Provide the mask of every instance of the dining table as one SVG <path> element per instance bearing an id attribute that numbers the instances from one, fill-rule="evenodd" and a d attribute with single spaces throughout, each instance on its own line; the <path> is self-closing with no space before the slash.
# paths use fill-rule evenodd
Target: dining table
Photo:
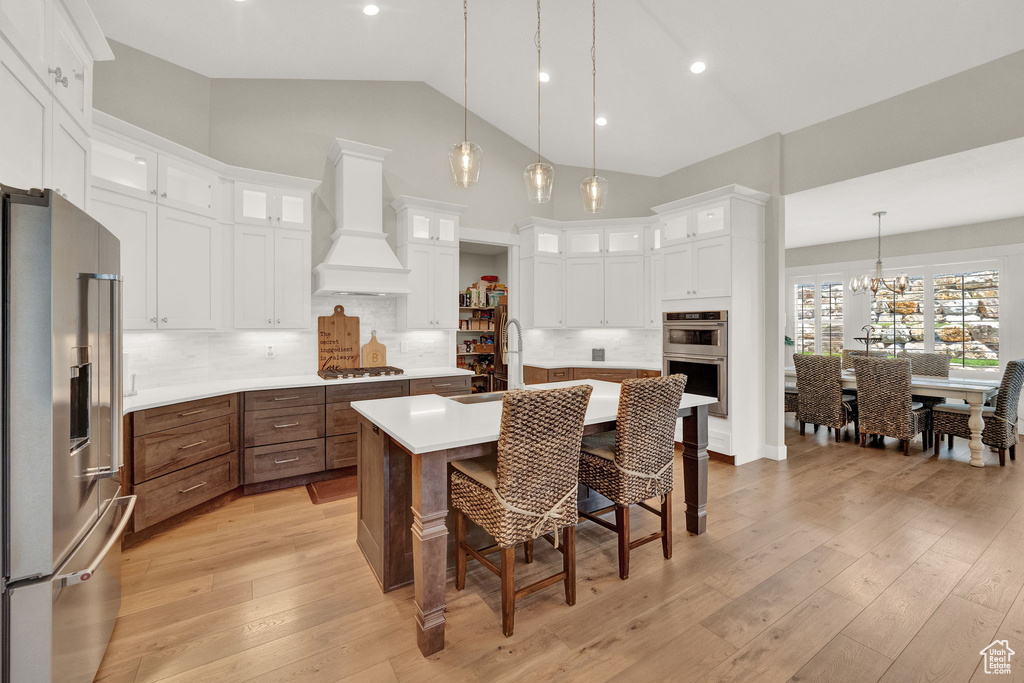
<path id="1" fill-rule="evenodd" d="M 998 394 L 999 386 L 998 380 L 953 377 L 947 378 L 919 375 L 913 375 L 911 379 L 911 391 L 913 395 L 942 398 L 949 400 L 962 400 L 968 404 L 970 415 L 968 424 L 971 431 L 971 436 L 969 444 L 971 454 L 970 465 L 976 467 L 985 467 L 982 457 L 985 447 L 982 441 L 982 435 L 984 428 L 983 408 L 988 401 Z M 844 389 L 856 390 L 857 386 L 856 376 L 854 370 L 843 370 L 842 375 L 842 385 Z M 796 369 L 788 366 L 785 371 L 786 382 L 796 382 Z"/>

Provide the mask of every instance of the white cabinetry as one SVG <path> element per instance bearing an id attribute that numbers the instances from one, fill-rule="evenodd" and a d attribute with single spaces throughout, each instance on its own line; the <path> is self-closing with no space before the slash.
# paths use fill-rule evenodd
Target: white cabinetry
<path id="1" fill-rule="evenodd" d="M 60 3 L 55 3 L 53 7 L 53 23 L 51 57 L 51 65 L 48 69 L 55 98 L 85 131 L 91 129 L 93 59 L 77 31 L 73 27 L 73 23 Z"/>
<path id="2" fill-rule="evenodd" d="M 283 188 L 236 181 L 234 185 L 234 217 L 236 223 L 290 228 L 311 230 L 311 198 L 310 193 Z"/>
<path id="3" fill-rule="evenodd" d="M 644 327 L 643 295 L 644 291 L 643 258 L 638 256 L 622 256 L 587 259 L 575 258 L 566 260 L 565 273 L 566 326 L 577 328 L 604 327 Z"/>
<path id="4" fill-rule="evenodd" d="M 722 237 L 664 248 L 659 255 L 663 258 L 663 283 L 657 283 L 655 288 L 660 290 L 664 299 L 680 299 L 722 297 L 731 295 L 731 273 L 732 269 L 731 238 Z"/>
<path id="5" fill-rule="evenodd" d="M 220 302 L 222 261 L 222 227 L 213 220 L 185 211 L 161 207 L 158 214 L 157 247 L 157 303 L 158 327 L 165 329 L 211 329 L 217 326 Z"/>
<path id="6" fill-rule="evenodd" d="M 561 257 L 538 256 L 522 260 L 521 265 L 522 308 L 525 327 L 531 328 L 564 328 L 563 308 L 565 299 L 564 261 Z"/>
<path id="7" fill-rule="evenodd" d="M 90 141 L 82 130 L 63 109 L 56 107 L 53 112 L 52 166 L 51 183 L 54 190 L 80 208 L 85 208 L 88 195 L 89 181 L 89 159 L 91 152 Z"/>
<path id="8" fill-rule="evenodd" d="M 236 226 L 234 238 L 235 305 L 234 310 L 234 323 L 236 328 L 277 329 L 306 328 L 310 325 L 310 270 L 311 252 L 310 233 L 260 226 Z"/>
<path id="9" fill-rule="evenodd" d="M 159 155 L 157 187 L 160 203 L 170 207 L 215 218 L 217 211 L 215 204 L 215 188 L 219 183 L 219 178 L 216 173 L 187 162 L 165 155 Z"/>
<path id="10" fill-rule="evenodd" d="M 565 277 L 566 327 L 602 327 L 604 323 L 604 303 L 603 298 L 605 290 L 604 283 L 605 279 L 604 260 L 599 258 L 574 258 L 566 260 Z"/>
<path id="11" fill-rule="evenodd" d="M 51 94 L 10 47 L 0 38 L 0 151 L 0 182 L 16 187 L 27 188 L 45 186 L 50 170 L 50 142 Z M 10 0 L 6 0 L 2 7 L 10 5 Z"/>
<path id="12" fill-rule="evenodd" d="M 409 279 L 411 294 L 398 298 L 398 323 L 405 329 L 458 329 L 458 290 L 459 250 L 455 247 L 445 247 L 419 243 L 411 243 L 399 247 L 398 256 L 403 265 L 410 270 Z"/>
<path id="13" fill-rule="evenodd" d="M 281 329 L 309 328 L 311 321 L 311 233 L 302 231 L 280 229 L 276 231 L 274 243 L 274 273 L 275 291 L 274 295 L 275 317 L 275 327 Z"/>
<path id="14" fill-rule="evenodd" d="M 123 277 L 123 291 L 122 304 L 124 329 L 129 330 L 157 329 L 157 247 L 157 207 L 153 202 L 93 187 L 91 201 L 91 215 L 113 233 L 120 240 L 121 273 Z"/>
<path id="15" fill-rule="evenodd" d="M 458 247 L 460 215 L 466 207 L 442 202 L 405 196 L 400 196 L 391 203 L 397 213 L 398 237 L 399 244 L 417 243 L 432 244 L 449 247 Z"/>

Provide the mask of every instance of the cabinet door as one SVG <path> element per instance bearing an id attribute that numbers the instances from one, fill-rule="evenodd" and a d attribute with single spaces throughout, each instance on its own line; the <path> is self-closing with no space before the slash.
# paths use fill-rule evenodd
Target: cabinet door
<path id="1" fill-rule="evenodd" d="M 556 256 L 562 254 L 563 250 L 563 232 L 555 229 L 535 228 L 535 251 L 538 256 Z"/>
<path id="2" fill-rule="evenodd" d="M 729 203 L 727 199 L 718 203 L 701 207 L 694 210 L 693 227 L 693 236 L 697 238 L 717 237 L 729 234 L 730 230 Z"/>
<path id="3" fill-rule="evenodd" d="M 273 228 L 262 226 L 237 226 L 234 231 L 234 327 L 239 328 L 272 328 L 274 324 L 275 271 L 274 263 L 275 233 Z"/>
<path id="4" fill-rule="evenodd" d="M 278 229 L 275 233 L 274 264 L 274 294 L 275 328 L 304 329 L 310 327 L 311 315 L 311 234 L 308 232 Z"/>
<path id="5" fill-rule="evenodd" d="M 565 299 L 565 319 L 567 327 L 600 327 L 604 325 L 604 258 L 581 259 L 583 258 L 566 260 L 565 281 L 566 294 Z"/>
<path id="6" fill-rule="evenodd" d="M 275 188 L 275 226 L 294 229 L 311 230 L 311 193 L 280 188 Z"/>
<path id="7" fill-rule="evenodd" d="M 532 301 L 534 321 L 534 326 L 540 328 L 563 328 L 563 308 L 565 295 L 564 282 L 564 261 L 560 258 L 548 258 L 538 257 L 533 260 L 533 288 Z"/>
<path id="8" fill-rule="evenodd" d="M 409 279 L 410 294 L 400 299 L 398 308 L 399 322 L 406 329 L 434 329 L 432 281 L 431 268 L 432 247 L 425 244 L 410 244 L 400 249 L 400 255 L 403 265 L 410 270 Z"/>
<path id="9" fill-rule="evenodd" d="M 434 329 L 458 329 L 459 255 L 459 248 L 441 247 L 434 247 L 431 267 L 433 276 L 432 291 Z"/>
<path id="10" fill-rule="evenodd" d="M 731 292 L 731 239 L 727 236 L 718 238 L 698 241 L 693 244 L 694 251 L 693 266 L 694 275 L 693 282 L 695 294 L 701 297 L 714 297 L 729 296 Z"/>
<path id="11" fill-rule="evenodd" d="M 242 224 L 265 226 L 269 227 L 273 225 L 276 214 L 274 189 L 273 187 L 236 181 L 234 185 L 234 222 Z"/>
<path id="12" fill-rule="evenodd" d="M 221 254 L 222 242 L 219 227 L 213 220 L 192 213 L 159 207 L 157 226 L 157 299 L 158 327 L 165 329 L 210 329 L 216 326 L 217 320 L 222 260 Z"/>
<path id="13" fill-rule="evenodd" d="M 664 254 L 658 253 L 650 256 L 647 277 L 648 286 L 647 303 L 647 327 L 658 329 L 662 326 L 663 301 L 665 290 L 665 264 Z"/>
<path id="14" fill-rule="evenodd" d="M 93 132 L 94 136 L 91 140 L 91 184 L 96 186 L 149 201 L 155 201 L 157 190 L 157 154 L 151 150 Z"/>
<path id="15" fill-rule="evenodd" d="M 661 220 L 661 238 L 664 245 L 678 244 L 689 240 L 692 236 L 692 227 L 691 222 L 693 218 L 692 211 L 687 211 L 676 214 L 667 216 Z"/>
<path id="16" fill-rule="evenodd" d="M 599 229 L 593 229 L 591 230 L 567 230 L 565 233 L 565 248 L 566 256 L 571 257 L 586 257 L 591 258 L 600 255 L 604 249 L 603 240 L 603 230 Z"/>
<path id="17" fill-rule="evenodd" d="M 459 238 L 459 215 L 436 212 L 433 216 L 432 233 L 435 242 L 444 246 L 457 247 Z"/>
<path id="18" fill-rule="evenodd" d="M 89 213 L 120 241 L 121 271 L 123 278 L 123 290 L 122 305 L 124 330 L 142 330 L 157 328 L 156 292 L 157 240 L 156 205 L 152 202 L 93 187 Z"/>
<path id="19" fill-rule="evenodd" d="M 663 295 L 665 299 L 684 299 L 694 296 L 693 275 L 693 249 L 692 244 L 683 244 L 664 249 L 662 253 L 663 257 L 664 278 Z"/>
<path id="20" fill-rule="evenodd" d="M 613 256 L 642 255 L 644 250 L 644 228 L 638 227 L 609 228 L 605 230 L 605 251 L 608 255 Z"/>
<path id="21" fill-rule="evenodd" d="M 51 182 L 53 189 L 84 211 L 88 194 L 89 161 L 91 146 L 86 135 L 72 118 L 58 106 L 53 108 L 53 128 L 52 149 L 53 153 Z"/>
<path id="22" fill-rule="evenodd" d="M 51 24 L 52 6 L 50 0 L 0 0 L 0 32 L 28 64 L 31 70 L 42 80 L 47 81 L 50 55 L 49 47 L 47 43 L 48 29 Z"/>
<path id="23" fill-rule="evenodd" d="M 644 260 L 642 256 L 622 256 L 605 258 L 604 291 L 605 325 L 609 327 L 643 327 L 645 314 L 644 299 L 645 286 L 644 279 Z"/>
<path id="24" fill-rule="evenodd" d="M 158 179 L 159 201 L 163 205 L 211 217 L 215 217 L 214 198 L 215 194 L 214 189 L 218 182 L 218 178 L 214 173 L 188 163 L 160 154 Z"/>
<path id="25" fill-rule="evenodd" d="M 63 9 L 59 3 L 54 3 L 51 68 L 62 70 L 59 82 L 55 73 L 50 81 L 55 97 L 84 129 L 88 130 L 91 126 L 92 59 L 79 38 L 69 19 L 65 17 Z"/>
<path id="26" fill-rule="evenodd" d="M 50 165 L 50 136 L 52 95 L 36 78 L 9 46 L 0 38 L 0 128 L 0 182 L 19 188 L 45 187 Z"/>
<path id="27" fill-rule="evenodd" d="M 408 242 L 416 242 L 426 244 L 433 243 L 434 231 L 433 224 L 434 220 L 434 216 L 433 212 L 410 208 L 406 210 L 406 223 L 405 228 Z"/>

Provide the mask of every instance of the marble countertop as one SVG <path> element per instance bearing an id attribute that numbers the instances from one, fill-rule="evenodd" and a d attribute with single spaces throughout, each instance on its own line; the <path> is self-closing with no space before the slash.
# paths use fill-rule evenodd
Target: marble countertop
<path id="1" fill-rule="evenodd" d="M 623 369 L 636 369 L 662 371 L 662 362 L 642 362 L 618 361 L 614 360 L 608 361 L 576 360 L 525 360 L 523 365 L 546 369 L 565 368 L 573 367 L 584 368 Z"/>
<path id="2" fill-rule="evenodd" d="M 450 367 L 432 367 L 428 368 L 407 369 L 403 375 L 395 375 L 332 380 L 324 380 L 316 374 L 215 380 L 163 387 L 139 391 L 135 396 L 125 396 L 123 412 L 127 414 L 135 411 L 215 396 L 239 392 L 294 387 L 345 385 L 369 382 L 377 382 L 464 375 L 473 375 L 472 371 Z"/>
<path id="3" fill-rule="evenodd" d="M 499 435 L 502 406 L 501 401 L 464 404 L 448 398 L 435 395 L 424 395 L 353 402 L 351 406 L 365 418 L 380 428 L 410 452 L 418 454 L 496 441 Z M 595 380 L 585 380 L 529 385 L 526 390 L 537 390 L 589 384 L 594 388 L 585 418 L 586 425 L 614 421 L 617 415 L 620 384 Z M 679 408 L 686 408 L 715 403 L 718 399 L 692 394 L 684 394 Z"/>

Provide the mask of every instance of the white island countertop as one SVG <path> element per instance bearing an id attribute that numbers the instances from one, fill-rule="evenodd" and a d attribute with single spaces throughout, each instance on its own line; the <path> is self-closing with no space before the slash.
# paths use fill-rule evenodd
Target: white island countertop
<path id="1" fill-rule="evenodd" d="M 662 371 L 662 365 L 660 361 L 638 361 L 634 362 L 613 360 L 607 361 L 579 360 L 525 360 L 523 365 L 546 369 L 570 368 L 605 369 L 636 369 L 658 371 Z"/>
<path id="2" fill-rule="evenodd" d="M 239 392 L 296 387 L 345 385 L 370 382 L 379 382 L 465 375 L 473 375 L 472 371 L 451 367 L 431 367 L 405 370 L 405 374 L 332 380 L 325 380 L 316 374 L 215 380 L 163 387 L 139 391 L 135 396 L 125 396 L 123 412 L 127 414 L 136 411 L 188 401 Z"/>
<path id="3" fill-rule="evenodd" d="M 502 406 L 501 400 L 464 404 L 450 398 L 433 395 L 423 395 L 352 402 L 351 407 L 412 453 L 419 454 L 497 441 L 499 435 Z M 529 385 L 526 390 L 539 390 L 588 384 L 594 387 L 585 418 L 585 424 L 591 424 L 616 421 L 620 384 L 596 380 L 582 380 Z M 680 409 L 715 403 L 718 399 L 692 394 L 683 394 Z"/>

